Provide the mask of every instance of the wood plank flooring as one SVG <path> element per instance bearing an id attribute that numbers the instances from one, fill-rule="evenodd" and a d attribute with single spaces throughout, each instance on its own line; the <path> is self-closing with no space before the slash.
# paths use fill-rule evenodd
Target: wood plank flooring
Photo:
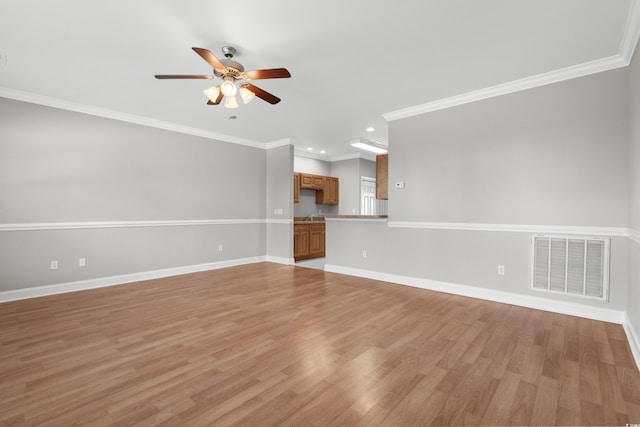
<path id="1" fill-rule="evenodd" d="M 469 425 L 619 425 L 640 422 L 640 377 L 621 326 L 606 323 L 291 266 L 263 263 L 112 287 L 0 304 L 0 425 L 40 426 L 103 425 L 177 426 L 226 425 L 259 426 L 315 425 L 350 426 Z"/>

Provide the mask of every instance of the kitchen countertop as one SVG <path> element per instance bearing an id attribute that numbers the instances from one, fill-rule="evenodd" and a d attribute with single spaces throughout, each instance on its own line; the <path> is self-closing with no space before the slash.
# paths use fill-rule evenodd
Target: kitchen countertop
<path id="1" fill-rule="evenodd" d="M 389 217 L 386 215 L 335 215 L 331 214 L 329 215 L 325 215 L 326 220 L 327 219 L 386 219 Z"/>
<path id="2" fill-rule="evenodd" d="M 314 219 L 310 219 L 307 217 L 294 217 L 294 224 L 300 224 L 321 223 L 325 223 L 325 217 L 323 216 L 316 216 L 312 218 Z"/>
<path id="3" fill-rule="evenodd" d="M 317 216 L 310 219 L 307 217 L 294 217 L 294 224 L 303 224 L 320 223 L 324 223 L 328 220 L 340 220 L 344 219 L 367 220 L 385 220 L 389 217 L 386 215 L 349 215 L 329 214 Z"/>

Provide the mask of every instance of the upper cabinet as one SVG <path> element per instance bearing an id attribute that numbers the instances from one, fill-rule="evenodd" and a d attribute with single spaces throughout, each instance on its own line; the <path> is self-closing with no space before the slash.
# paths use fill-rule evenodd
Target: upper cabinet
<path id="1" fill-rule="evenodd" d="M 339 204 L 339 179 L 335 177 L 331 177 L 311 174 L 294 172 L 294 203 L 298 203 L 300 199 L 300 190 L 303 189 L 316 190 L 316 204 L 335 205 Z"/>
<path id="2" fill-rule="evenodd" d="M 300 191 L 300 173 L 295 172 L 294 175 L 294 203 L 299 203 Z"/>
<path id="3" fill-rule="evenodd" d="M 316 192 L 316 204 L 337 205 L 339 202 L 339 182 L 338 178 L 334 177 L 324 177 L 324 189 Z"/>
<path id="4" fill-rule="evenodd" d="M 376 199 L 388 200 L 388 154 L 384 154 L 376 156 Z"/>
<path id="5" fill-rule="evenodd" d="M 321 190 L 324 189 L 324 176 L 315 175 L 311 174 L 304 173 L 300 173 L 300 188 L 303 189 Z"/>

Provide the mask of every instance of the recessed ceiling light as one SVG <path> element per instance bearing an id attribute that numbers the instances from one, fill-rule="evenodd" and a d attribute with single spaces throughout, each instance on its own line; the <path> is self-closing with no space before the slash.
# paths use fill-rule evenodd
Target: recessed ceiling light
<path id="1" fill-rule="evenodd" d="M 307 151 L 311 151 L 314 149 L 312 147 L 308 147 L 307 150 Z"/>
<path id="2" fill-rule="evenodd" d="M 326 154 L 326 151 L 325 150 L 321 150 L 320 153 L 322 154 Z"/>
<path id="3" fill-rule="evenodd" d="M 376 129 L 372 127 L 371 127 L 367 127 L 366 130 L 368 132 L 372 132 Z"/>

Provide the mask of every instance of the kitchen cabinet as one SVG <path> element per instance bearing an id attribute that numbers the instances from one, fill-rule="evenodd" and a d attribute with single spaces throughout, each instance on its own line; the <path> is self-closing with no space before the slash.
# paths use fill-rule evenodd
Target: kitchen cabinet
<path id="1" fill-rule="evenodd" d="M 294 257 L 295 261 L 306 259 L 316 258 L 325 256 L 326 226 L 324 222 L 310 222 L 306 223 L 298 223 L 294 224 Z"/>
<path id="2" fill-rule="evenodd" d="M 298 203 L 300 199 L 300 190 L 305 189 L 316 190 L 316 204 L 335 205 L 339 204 L 339 180 L 337 177 L 333 177 L 310 174 L 306 173 L 294 172 L 294 203 Z"/>
<path id="3" fill-rule="evenodd" d="M 309 224 L 294 224 L 294 258 L 296 261 L 301 259 L 305 259 L 309 258 L 309 239 L 310 235 Z"/>
<path id="4" fill-rule="evenodd" d="M 323 190 L 324 188 L 324 176 L 310 174 L 304 173 L 300 173 L 300 189 Z"/>
<path id="5" fill-rule="evenodd" d="M 388 200 L 388 154 L 384 154 L 376 156 L 376 199 Z"/>
<path id="6" fill-rule="evenodd" d="M 294 173 L 294 203 L 299 203 L 300 193 L 300 173 Z"/>
<path id="7" fill-rule="evenodd" d="M 324 177 L 324 189 L 316 192 L 316 204 L 335 205 L 339 204 L 339 179 L 335 177 Z"/>

